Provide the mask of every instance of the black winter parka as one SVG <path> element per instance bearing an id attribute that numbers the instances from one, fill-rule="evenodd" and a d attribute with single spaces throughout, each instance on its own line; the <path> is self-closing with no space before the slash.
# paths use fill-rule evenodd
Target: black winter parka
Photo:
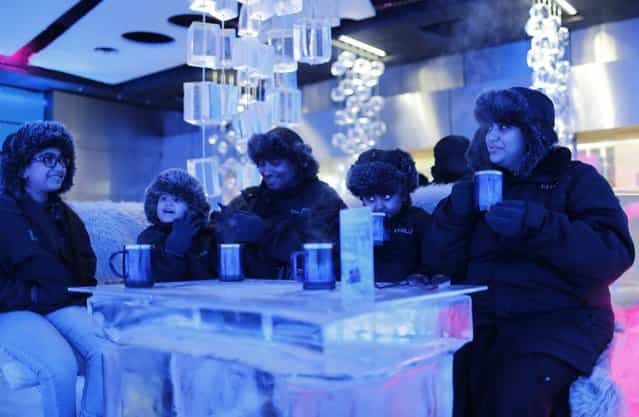
<path id="1" fill-rule="evenodd" d="M 290 278 L 290 256 L 293 252 L 301 249 L 302 244 L 310 242 L 332 242 L 336 254 L 339 237 L 339 211 L 347 207 L 334 189 L 317 178 L 314 177 L 303 181 L 290 190 L 274 192 L 268 189 L 264 184 L 244 190 L 229 205 L 232 209 L 250 212 L 262 218 L 266 224 L 265 231 L 256 244 L 247 245 L 245 257 L 245 276 L 257 278 Z"/>
<path id="2" fill-rule="evenodd" d="M 27 202 L 25 197 L 18 199 L 8 194 L 0 194 L 0 312 L 19 310 L 28 310 L 44 314 L 66 306 L 83 303 L 87 297 L 67 292 L 67 288 L 73 286 L 95 286 L 96 258 L 91 246 L 89 237 L 83 222 L 72 209 L 55 196 L 48 206 L 55 209 L 57 214 L 44 214 L 52 218 L 43 217 L 44 209 L 35 209 L 35 202 Z M 32 287 L 37 287 L 37 302 L 31 299 Z"/>
<path id="3" fill-rule="evenodd" d="M 152 244 L 151 261 L 151 268 L 156 282 L 181 281 L 209 279 L 217 276 L 217 250 L 213 233 L 209 228 L 204 228 L 194 237 L 190 248 L 184 257 L 165 251 L 165 243 L 171 231 L 171 226 L 151 225 L 139 234 L 137 244 Z"/>
<path id="4" fill-rule="evenodd" d="M 385 224 L 390 238 L 382 244 L 374 246 L 375 282 L 395 282 L 400 281 L 412 274 L 428 274 L 432 272 L 425 262 L 423 253 L 428 250 L 426 246 L 426 236 L 429 232 L 431 223 L 431 216 L 421 208 L 405 205 L 397 215 L 386 219 Z"/>
<path id="5" fill-rule="evenodd" d="M 614 322 L 608 286 L 633 264 L 634 248 L 628 229 L 627 218 L 607 181 L 591 166 L 571 160 L 570 152 L 564 148 L 556 148 L 538 164 L 530 176 L 522 178 L 504 172 L 503 200 L 523 200 L 527 202 L 526 225 L 533 225 L 523 237 L 508 238 L 497 235 L 486 223 L 482 213 L 461 217 L 451 209 L 450 197 L 442 202 L 435 211 L 426 257 L 436 268 L 453 277 L 454 283 L 487 285 L 490 290 L 473 295 L 473 314 L 476 331 L 483 326 L 494 326 L 515 352 L 548 354 L 563 360 L 586 374 L 590 373 L 596 359 L 612 338 Z"/>

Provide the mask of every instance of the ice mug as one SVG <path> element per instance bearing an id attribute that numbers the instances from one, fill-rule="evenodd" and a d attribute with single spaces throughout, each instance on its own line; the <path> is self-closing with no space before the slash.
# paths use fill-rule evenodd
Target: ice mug
<path id="1" fill-rule="evenodd" d="M 295 252 L 291 254 L 292 273 L 292 278 L 298 281 L 303 281 L 303 289 L 335 289 L 335 277 L 333 268 L 332 251 L 333 243 L 307 243 L 302 246 L 304 250 Z M 300 278 L 298 272 L 298 257 L 304 256 L 303 269 L 303 277 Z"/>
<path id="2" fill-rule="evenodd" d="M 125 286 L 136 288 L 148 288 L 153 286 L 155 282 L 151 268 L 151 245 L 145 244 L 136 244 L 134 245 L 124 245 L 123 250 L 115 252 L 110 256 L 109 265 L 112 272 L 116 275 L 124 279 Z M 113 263 L 114 260 L 117 255 L 122 255 L 122 272 L 117 270 Z"/>
<path id="3" fill-rule="evenodd" d="M 241 247 L 239 243 L 227 243 L 219 245 L 219 277 L 220 281 L 240 281 L 244 279 L 241 261 Z"/>
<path id="4" fill-rule="evenodd" d="M 495 170 L 481 170 L 483 171 L 478 171 L 474 174 L 475 192 L 475 205 L 479 211 L 487 211 L 494 205 L 502 201 L 502 181 L 503 176 L 502 172 Z"/>
<path id="5" fill-rule="evenodd" d="M 388 233 L 385 226 L 386 213 L 382 212 L 372 212 L 372 222 L 373 240 L 375 245 L 381 245 L 383 242 L 388 240 Z"/>

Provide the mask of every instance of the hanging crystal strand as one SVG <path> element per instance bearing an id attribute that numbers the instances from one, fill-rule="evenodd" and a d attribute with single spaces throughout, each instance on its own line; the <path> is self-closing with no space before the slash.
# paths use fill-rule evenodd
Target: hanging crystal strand
<path id="1" fill-rule="evenodd" d="M 204 124 L 200 126 L 201 132 L 201 157 L 204 158 L 206 157 L 206 127 Z M 206 82 L 206 67 L 203 66 L 201 70 L 201 79 L 202 83 Z M 206 26 L 206 17 L 205 13 L 202 13 L 202 24 Z M 208 37 L 204 36 L 204 50 L 207 50 L 206 46 L 207 38 Z"/>

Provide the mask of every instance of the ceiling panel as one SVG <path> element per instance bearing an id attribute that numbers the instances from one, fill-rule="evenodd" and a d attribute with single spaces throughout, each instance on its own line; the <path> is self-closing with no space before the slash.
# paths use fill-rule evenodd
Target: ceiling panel
<path id="1" fill-rule="evenodd" d="M 31 58 L 29 64 L 110 84 L 116 84 L 183 64 L 186 60 L 186 29 L 169 23 L 167 19 L 172 15 L 189 13 L 186 0 L 139 1 L 123 0 L 109 0 L 102 2 L 46 48 Z M 121 34 L 133 31 L 156 32 L 173 37 L 176 41 L 166 44 L 142 44 L 122 38 Z M 119 52 L 106 54 L 93 51 L 97 47 L 115 48 Z"/>
<path id="2" fill-rule="evenodd" d="M 75 4 L 78 0 L 34 0 L 14 1 L 0 0 L 0 55 L 6 55 L 11 56 L 48 26 L 62 15 Z M 24 6 L 28 3 L 28 7 Z"/>

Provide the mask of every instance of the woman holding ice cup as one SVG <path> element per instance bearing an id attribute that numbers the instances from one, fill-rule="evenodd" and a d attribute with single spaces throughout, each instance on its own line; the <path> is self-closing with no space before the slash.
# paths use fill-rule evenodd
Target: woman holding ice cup
<path id="1" fill-rule="evenodd" d="M 634 259 L 634 247 L 628 231 L 627 219 L 607 181 L 591 166 L 572 160 L 568 149 L 557 146 L 557 136 L 553 130 L 555 117 L 553 102 L 541 92 L 522 87 L 486 92 L 476 100 L 475 114 L 480 126 L 467 153 L 469 164 L 474 171 L 498 171 L 491 178 L 502 177 L 503 200 L 491 202 L 480 210 L 477 203 L 482 200 L 483 186 L 476 181 L 487 176 L 476 175 L 475 180 L 456 183 L 451 194 L 435 210 L 426 258 L 457 284 L 486 285 L 489 290 L 473 294 L 474 339 L 455 354 L 454 379 L 454 416 L 513 416 L 570 417 L 568 398 L 570 386 L 578 376 L 590 374 L 597 359 L 611 340 L 614 322 L 608 286 L 630 266 Z"/>

